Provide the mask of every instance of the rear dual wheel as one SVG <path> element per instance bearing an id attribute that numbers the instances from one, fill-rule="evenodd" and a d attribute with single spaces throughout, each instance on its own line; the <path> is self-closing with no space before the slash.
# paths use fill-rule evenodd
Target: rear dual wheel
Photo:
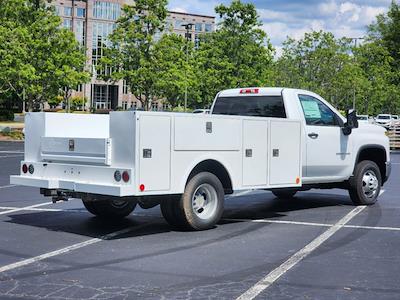
<path id="1" fill-rule="evenodd" d="M 221 218 L 224 208 L 224 189 L 221 182 L 214 174 L 207 172 L 202 172 L 192 177 L 186 186 L 184 193 L 179 197 L 173 197 L 169 199 L 166 199 L 161 202 L 161 211 L 164 217 L 169 224 L 180 229 L 199 230 L 206 230 L 214 227 Z"/>

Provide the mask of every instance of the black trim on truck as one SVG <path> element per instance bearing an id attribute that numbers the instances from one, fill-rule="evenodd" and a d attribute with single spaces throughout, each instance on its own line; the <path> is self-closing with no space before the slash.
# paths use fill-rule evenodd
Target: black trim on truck
<path id="1" fill-rule="evenodd" d="M 388 179 L 390 175 L 391 171 L 391 163 L 387 161 L 387 157 L 386 150 L 382 145 L 374 144 L 368 144 L 370 145 L 365 145 L 360 148 L 357 154 L 354 167 L 353 174 L 357 164 L 358 163 L 363 160 L 369 160 L 373 161 L 378 165 L 381 172 L 382 180 L 382 186 Z M 383 160 L 380 156 L 383 151 Z"/>

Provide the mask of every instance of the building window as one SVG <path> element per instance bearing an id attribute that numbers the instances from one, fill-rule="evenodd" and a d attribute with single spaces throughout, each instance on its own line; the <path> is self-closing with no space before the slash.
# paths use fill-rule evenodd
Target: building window
<path id="1" fill-rule="evenodd" d="M 55 14 L 59 16 L 61 15 L 61 13 L 60 6 L 56 5 L 54 6 L 55 12 Z"/>
<path id="2" fill-rule="evenodd" d="M 211 32 L 212 30 L 212 24 L 205 24 L 205 31 L 207 32 Z"/>
<path id="3" fill-rule="evenodd" d="M 129 93 L 129 87 L 125 79 L 123 82 L 123 94 L 125 94 L 125 95 Z"/>
<path id="4" fill-rule="evenodd" d="M 203 24 L 201 23 L 196 23 L 195 26 L 195 31 L 200 32 L 203 30 Z"/>
<path id="5" fill-rule="evenodd" d="M 93 25 L 92 48 L 92 64 L 96 67 L 99 61 L 103 55 L 105 48 L 110 47 L 110 42 L 107 37 L 112 33 L 116 25 L 115 23 L 103 22 L 94 22 Z M 107 68 L 104 70 L 97 70 L 97 74 L 100 75 L 111 74 L 111 68 Z"/>
<path id="6" fill-rule="evenodd" d="M 184 27 L 182 25 L 186 24 L 183 22 L 185 21 L 180 20 L 176 20 L 175 23 L 175 28 L 178 29 L 182 29 L 183 31 Z"/>
<path id="7" fill-rule="evenodd" d="M 64 7 L 64 16 L 72 16 L 72 7 Z"/>
<path id="8" fill-rule="evenodd" d="M 120 17 L 121 13 L 121 8 L 120 4 L 108 2 L 95 1 L 93 8 L 93 17 L 98 19 L 111 20 L 116 20 Z"/>
<path id="9" fill-rule="evenodd" d="M 131 102 L 131 108 L 135 110 L 137 109 L 137 102 Z"/>
<path id="10" fill-rule="evenodd" d="M 77 12 L 76 16 L 79 17 L 83 18 L 86 17 L 86 9 L 84 8 L 77 8 Z"/>
<path id="11" fill-rule="evenodd" d="M 200 35 L 199 34 L 195 34 L 195 40 L 194 41 L 196 50 L 199 46 L 200 44 Z"/>
<path id="12" fill-rule="evenodd" d="M 152 103 L 151 108 L 152 111 L 157 111 L 158 109 L 158 104 L 156 103 Z"/>
<path id="13" fill-rule="evenodd" d="M 123 101 L 122 104 L 122 108 L 123 110 L 127 110 L 128 108 L 128 102 L 127 101 Z"/>
<path id="14" fill-rule="evenodd" d="M 68 19 L 64 19 L 63 23 L 63 27 L 69 30 L 72 30 L 72 20 Z"/>
<path id="15" fill-rule="evenodd" d="M 76 20 L 76 24 L 75 31 L 76 37 L 80 45 L 85 46 L 85 21 L 81 20 Z"/>
<path id="16" fill-rule="evenodd" d="M 168 103 L 164 103 L 162 107 L 163 111 L 169 111 L 171 107 L 170 106 Z"/>
<path id="17" fill-rule="evenodd" d="M 83 84 L 79 84 L 76 89 L 77 92 L 82 92 L 83 90 Z"/>

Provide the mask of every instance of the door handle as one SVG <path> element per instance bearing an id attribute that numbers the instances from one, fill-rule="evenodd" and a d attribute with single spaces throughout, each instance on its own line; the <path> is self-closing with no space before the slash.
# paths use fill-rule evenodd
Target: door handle
<path id="1" fill-rule="evenodd" d="M 313 139 L 319 138 L 317 137 L 320 136 L 316 133 L 312 133 L 308 134 L 309 137 Z"/>

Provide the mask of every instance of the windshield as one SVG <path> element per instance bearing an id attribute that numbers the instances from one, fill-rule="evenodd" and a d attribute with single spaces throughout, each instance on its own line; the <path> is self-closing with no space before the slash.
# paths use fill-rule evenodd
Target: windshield
<path id="1" fill-rule="evenodd" d="M 365 116 L 358 116 L 357 119 L 360 120 L 367 120 L 369 119 Z"/>
<path id="2" fill-rule="evenodd" d="M 286 118 L 286 114 L 283 100 L 282 96 L 238 96 L 236 97 L 221 97 L 217 98 L 213 110 L 212 114 L 233 115 L 267 117 Z"/>
<path id="3" fill-rule="evenodd" d="M 390 116 L 385 115 L 382 115 L 378 116 L 378 119 L 387 120 L 391 119 L 390 118 Z"/>

